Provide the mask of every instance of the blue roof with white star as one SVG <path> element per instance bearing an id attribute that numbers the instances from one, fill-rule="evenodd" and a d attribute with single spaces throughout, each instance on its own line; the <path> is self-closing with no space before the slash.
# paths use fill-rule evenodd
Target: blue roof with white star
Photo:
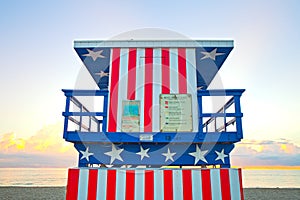
<path id="1" fill-rule="evenodd" d="M 196 54 L 197 82 L 197 87 L 200 89 L 206 89 L 209 85 L 223 64 L 233 48 L 233 40 L 90 40 L 92 41 L 86 40 L 84 41 L 74 41 L 74 48 L 96 83 L 100 89 L 107 89 L 109 84 L 110 56 L 111 58 L 110 51 L 113 48 L 195 48 Z"/>

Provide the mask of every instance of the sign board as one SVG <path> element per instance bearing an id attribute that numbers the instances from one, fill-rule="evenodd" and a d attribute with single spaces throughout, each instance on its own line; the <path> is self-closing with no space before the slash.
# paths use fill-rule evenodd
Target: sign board
<path id="1" fill-rule="evenodd" d="M 193 128 L 192 121 L 192 99 L 191 94 L 161 94 L 160 97 L 160 128 L 161 132 L 192 132 Z"/>
<path id="2" fill-rule="evenodd" d="M 139 132 L 140 130 L 140 101 L 132 100 L 124 100 L 122 103 L 122 114 L 121 131 L 124 132 Z"/>

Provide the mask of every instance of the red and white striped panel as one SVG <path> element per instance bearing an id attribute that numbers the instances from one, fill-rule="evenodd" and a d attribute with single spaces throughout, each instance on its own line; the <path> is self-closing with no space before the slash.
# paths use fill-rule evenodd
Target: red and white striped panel
<path id="1" fill-rule="evenodd" d="M 192 95 L 192 102 L 193 132 L 198 132 L 198 126 L 197 88 L 196 77 L 196 57 L 194 48 L 112 48 L 111 53 L 109 95 L 108 123 L 107 132 L 121 132 L 122 100 L 138 100 L 141 102 L 140 119 L 140 132 L 156 132 L 160 131 L 159 116 L 159 95 L 172 93 L 181 94 L 186 94 L 188 93 Z"/>
<path id="2" fill-rule="evenodd" d="M 68 181 L 66 197 L 67 200 L 86 199 L 93 200 L 97 199 L 104 200 L 193 200 L 208 200 L 212 199 L 229 200 L 244 200 L 243 195 L 241 169 L 182 169 L 102 169 L 80 168 L 69 169 L 68 176 Z"/>

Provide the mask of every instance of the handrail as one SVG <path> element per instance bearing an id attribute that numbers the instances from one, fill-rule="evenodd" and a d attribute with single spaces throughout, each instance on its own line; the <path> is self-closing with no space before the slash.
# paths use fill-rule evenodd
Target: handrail
<path id="1" fill-rule="evenodd" d="M 97 132 L 100 132 L 100 126 L 104 121 L 106 117 L 106 112 L 90 112 L 88 108 L 81 103 L 79 99 L 74 96 L 102 96 L 107 99 L 108 94 L 108 90 L 72 90 L 64 89 L 62 90 L 67 98 L 66 109 L 62 114 L 66 119 L 65 122 L 65 133 L 66 135 L 68 124 L 68 120 L 79 126 L 79 130 L 77 131 L 81 131 L 81 128 L 86 130 L 90 132 L 92 129 L 92 121 L 96 122 L 96 126 Z M 75 112 L 70 112 L 70 102 L 72 102 L 78 109 L 79 107 L 79 111 Z M 88 125 L 84 124 L 83 119 L 83 117 L 88 117 Z M 97 119 L 96 116 L 100 116 L 104 118 L 102 119 Z M 74 116 L 80 117 L 79 118 L 79 120 L 74 118 Z"/>
<path id="2" fill-rule="evenodd" d="M 216 113 L 221 113 L 221 111 L 223 111 L 224 115 L 225 118 L 226 116 L 225 110 L 229 108 L 234 102 L 234 97 L 233 97 L 225 103 Z M 217 115 L 210 113 L 215 116 L 213 116 L 204 123 L 203 126 L 205 127 L 216 119 Z M 221 115 L 219 116 L 223 116 L 223 115 Z"/>
<path id="3" fill-rule="evenodd" d="M 206 133 L 221 132 L 223 130 L 227 131 L 226 127 L 230 125 L 235 124 L 236 131 L 234 131 L 237 135 L 238 138 L 242 138 L 242 130 L 241 119 L 243 115 L 240 108 L 240 97 L 245 90 L 243 89 L 231 89 L 227 90 L 197 90 L 198 103 L 199 113 L 198 111 L 199 119 L 199 126 L 198 133 L 200 138 L 205 136 Z M 65 118 L 64 138 L 66 138 L 68 133 L 73 131 L 68 131 L 68 121 L 72 122 L 79 126 L 79 130 L 75 130 L 80 132 L 81 128 L 90 132 L 102 132 L 107 134 L 106 126 L 107 124 L 109 90 L 63 90 L 66 97 L 66 110 L 62 113 Z M 211 113 L 202 113 L 202 98 L 206 96 L 230 96 L 229 100 L 215 112 Z M 103 96 L 104 98 L 103 108 L 101 112 L 90 112 L 88 108 L 82 104 L 78 98 L 78 96 L 88 97 Z M 79 111 L 73 112 L 69 110 L 70 106 L 70 101 L 79 108 Z M 227 113 L 226 110 L 234 105 L 234 111 Z M 89 122 L 81 119 L 84 117 L 89 117 Z M 203 123 L 203 118 L 208 118 L 208 120 Z M 102 119 L 98 119 L 97 117 L 102 117 Z M 223 117 L 224 121 L 218 119 L 222 119 Z M 212 127 L 212 130 L 208 129 Z"/>
<path id="4" fill-rule="evenodd" d="M 226 132 L 226 127 L 230 125 L 235 123 L 236 122 L 236 118 L 233 118 L 233 119 L 223 125 L 217 129 L 215 130 L 218 132 L 219 132 L 224 129 Z"/>
<path id="5" fill-rule="evenodd" d="M 243 115 L 240 111 L 240 104 L 239 99 L 242 94 L 245 90 L 243 89 L 230 89 L 228 90 L 199 90 L 198 93 L 198 97 L 202 98 L 204 96 L 233 96 L 215 113 L 205 113 L 199 112 L 199 116 L 202 122 L 203 117 L 210 117 L 209 119 L 200 126 L 201 132 L 205 127 L 205 131 L 207 134 L 208 130 L 208 126 L 214 122 L 213 126 L 215 132 L 219 132 L 223 130 L 226 132 L 226 128 L 230 125 L 235 123 L 238 118 L 238 126 L 242 126 L 241 125 L 241 118 Z M 233 113 L 226 113 L 226 110 L 233 105 L 234 103 L 235 105 L 235 112 Z M 219 127 L 217 127 L 217 117 L 223 117 L 223 124 Z M 226 122 L 226 117 L 234 117 L 230 121 Z M 241 127 L 239 127 L 239 131 L 238 129 L 237 132 L 241 132 Z M 202 105 L 198 105 L 201 106 L 202 109 Z M 201 102 L 202 104 L 202 99 Z"/>
<path id="6" fill-rule="evenodd" d="M 80 122 L 74 118 L 70 116 L 69 115 L 68 119 L 77 125 L 84 129 L 88 131 L 90 131 L 90 128 Z"/>

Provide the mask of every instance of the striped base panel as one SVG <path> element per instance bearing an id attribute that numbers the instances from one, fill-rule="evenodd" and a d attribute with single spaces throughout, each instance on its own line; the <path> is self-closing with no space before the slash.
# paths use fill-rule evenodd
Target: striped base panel
<path id="1" fill-rule="evenodd" d="M 68 179 L 66 200 L 81 199 L 118 200 L 186 200 L 207 200 L 211 199 L 234 200 L 244 200 L 243 193 L 241 169 L 223 168 L 225 169 L 133 169 L 81 168 L 71 168 L 68 173 Z"/>

